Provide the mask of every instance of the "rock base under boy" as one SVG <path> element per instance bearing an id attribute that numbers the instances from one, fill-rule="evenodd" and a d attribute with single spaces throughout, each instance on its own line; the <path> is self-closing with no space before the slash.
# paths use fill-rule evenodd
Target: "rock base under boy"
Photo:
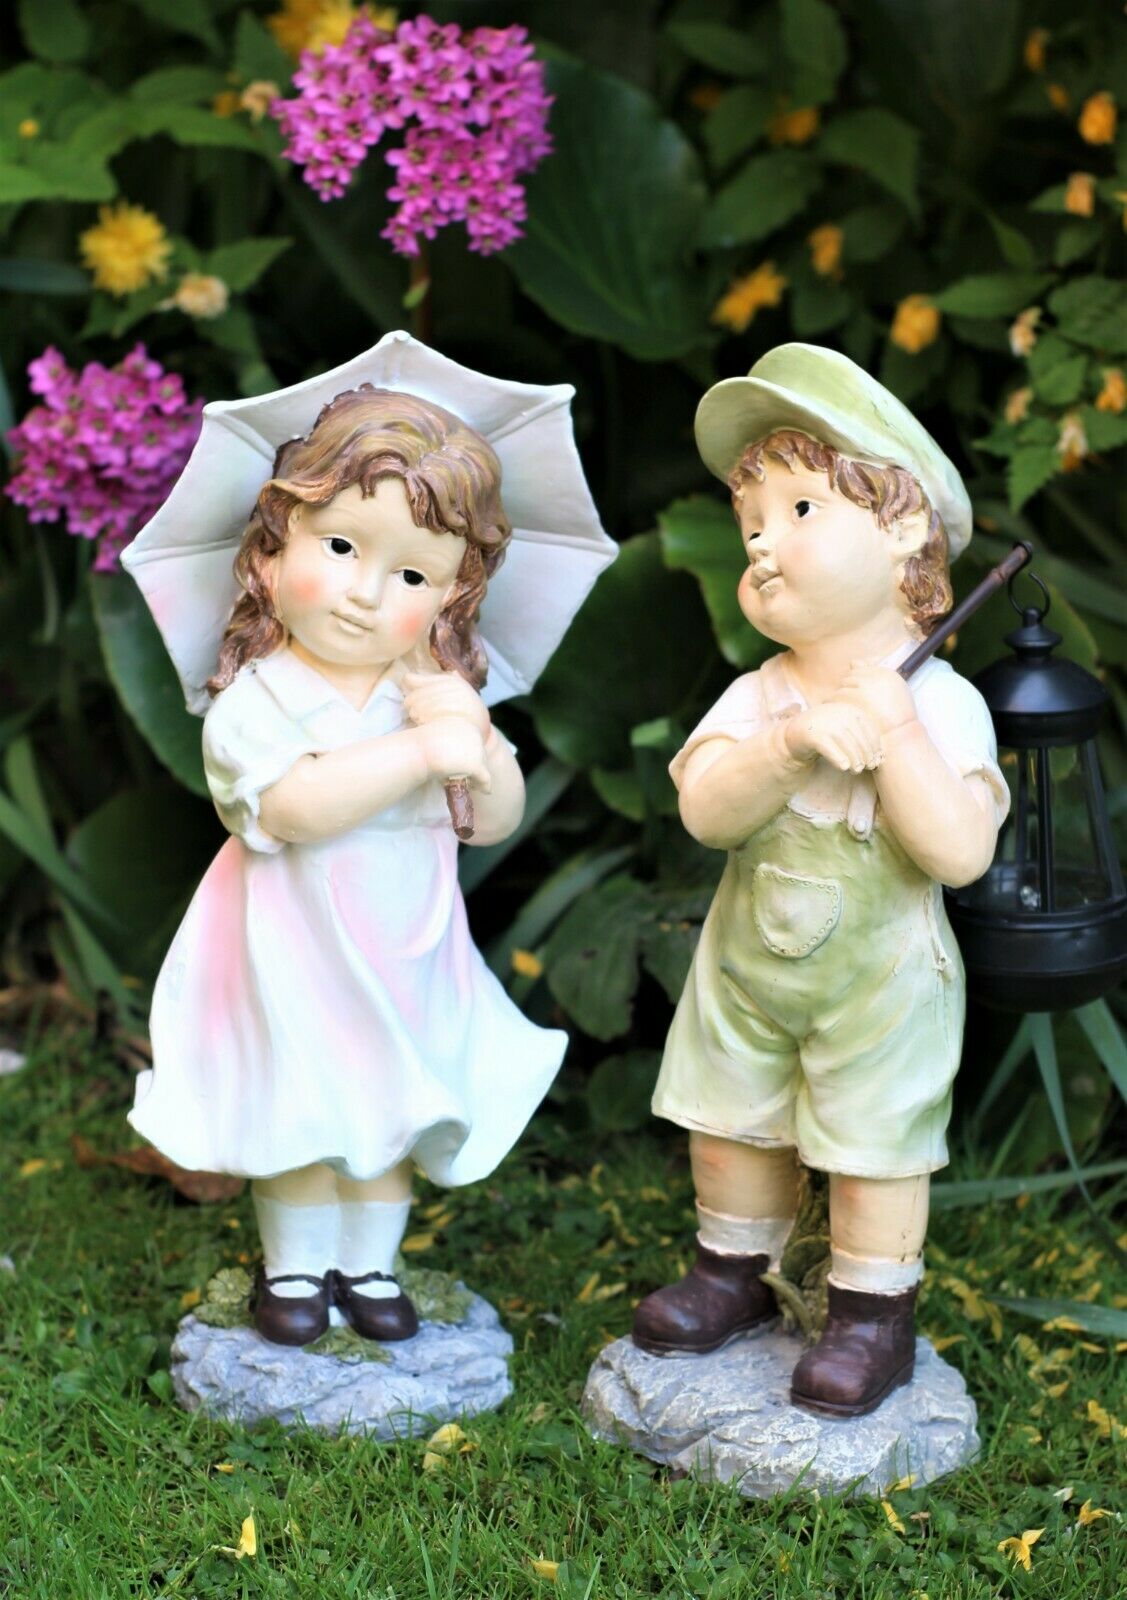
<path id="1" fill-rule="evenodd" d="M 883 1495 L 893 1483 L 911 1472 L 921 1485 L 969 1463 L 979 1450 L 976 1407 L 959 1372 L 939 1357 L 928 1340 L 919 1337 L 913 1382 L 895 1390 L 872 1414 L 849 1420 L 824 1419 L 789 1403 L 791 1374 L 802 1347 L 796 1338 L 780 1331 L 745 1335 L 724 1348 L 704 1356 L 652 1356 L 623 1337 L 605 1348 L 590 1369 L 582 1408 L 594 1437 L 628 1445 L 652 1460 L 713 1479 L 737 1482 L 745 1497 L 766 1498 L 790 1488 L 799 1478 L 805 1491 Z"/>
<path id="2" fill-rule="evenodd" d="M 249 1425 L 266 1418 L 334 1433 L 341 1429 L 385 1440 L 429 1434 L 437 1425 L 498 1408 L 512 1392 L 507 1365 L 513 1341 L 500 1323 L 496 1309 L 475 1294 L 463 1320 L 453 1325 L 423 1320 L 416 1337 L 373 1347 L 378 1359 L 323 1353 L 269 1343 L 250 1327 L 215 1327 L 191 1315 L 182 1320 L 172 1347 L 172 1378 L 177 1398 L 186 1409 Z"/>

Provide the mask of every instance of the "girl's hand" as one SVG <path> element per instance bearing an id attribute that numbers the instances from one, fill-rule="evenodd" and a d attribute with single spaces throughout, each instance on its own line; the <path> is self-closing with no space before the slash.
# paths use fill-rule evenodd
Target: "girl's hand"
<path id="1" fill-rule="evenodd" d="M 412 723 L 422 725 L 443 718 L 461 718 L 471 723 L 484 740 L 492 728 L 489 714 L 479 694 L 455 671 L 438 672 L 407 672 L 401 677 L 405 709 Z"/>
<path id="2" fill-rule="evenodd" d="M 859 772 L 879 766 L 882 758 L 881 735 L 876 722 L 855 704 L 827 702 L 795 715 L 785 724 L 785 742 L 792 756 L 798 761 L 810 761 L 820 756 L 838 770 Z"/>
<path id="3" fill-rule="evenodd" d="M 485 757 L 484 740 L 480 732 L 463 716 L 438 716 L 423 723 L 415 731 L 422 747 L 429 776 L 444 783 L 454 778 L 465 778 L 476 788 L 488 794 L 492 781 Z"/>

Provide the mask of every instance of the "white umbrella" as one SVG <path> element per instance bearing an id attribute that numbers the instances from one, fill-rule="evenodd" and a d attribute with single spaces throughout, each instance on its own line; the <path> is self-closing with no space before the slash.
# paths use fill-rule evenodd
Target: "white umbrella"
<path id="1" fill-rule="evenodd" d="M 205 685 L 216 669 L 222 633 L 239 592 L 232 565 L 259 491 L 272 475 L 277 448 L 290 439 L 309 434 L 323 405 L 364 383 L 419 396 L 451 411 L 489 440 L 502 465 L 502 500 L 514 530 L 504 564 L 492 579 L 481 611 L 480 631 L 490 666 L 483 697 L 491 705 L 532 688 L 600 572 L 613 560 L 618 548 L 603 530 L 575 447 L 570 410 L 574 389 L 568 385 L 537 386 L 496 379 L 458 365 L 401 331 L 386 334 L 374 348 L 325 374 L 264 396 L 206 404 L 200 438 L 170 496 L 123 553 L 122 562 L 141 588 L 180 677 L 189 710 L 202 716 L 210 704 Z"/>

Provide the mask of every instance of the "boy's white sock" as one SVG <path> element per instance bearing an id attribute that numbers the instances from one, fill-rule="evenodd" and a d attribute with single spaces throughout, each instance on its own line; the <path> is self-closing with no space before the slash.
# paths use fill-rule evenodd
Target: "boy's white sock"
<path id="1" fill-rule="evenodd" d="M 252 1194 L 268 1280 L 297 1273 L 322 1279 L 334 1264 L 340 1222 L 337 1205 L 331 1204 L 293 1205 L 261 1194 L 252 1185 Z M 271 1285 L 272 1292 L 282 1297 L 306 1297 L 316 1292 L 311 1283 L 300 1281 Z"/>
<path id="2" fill-rule="evenodd" d="M 698 1218 L 698 1240 L 702 1245 L 718 1254 L 727 1255 L 768 1255 L 770 1270 L 777 1270 L 782 1250 L 793 1226 L 794 1217 L 776 1218 L 746 1218 L 710 1210 L 698 1201 L 696 1207 Z"/>
<path id="3" fill-rule="evenodd" d="M 340 1205 L 340 1226 L 335 1265 L 342 1274 L 350 1278 L 357 1278 L 373 1272 L 391 1275 L 394 1269 L 394 1258 L 405 1231 L 410 1208 L 410 1200 L 397 1202 L 375 1201 L 345 1202 Z M 390 1298 L 401 1292 L 395 1283 L 375 1281 L 353 1286 L 353 1292 L 374 1298 Z"/>
<path id="4" fill-rule="evenodd" d="M 835 1245 L 831 1245 L 831 1271 L 829 1281 L 839 1287 L 875 1294 L 896 1295 L 909 1290 L 921 1281 L 923 1274 L 923 1254 L 905 1259 L 882 1258 L 852 1254 Z"/>

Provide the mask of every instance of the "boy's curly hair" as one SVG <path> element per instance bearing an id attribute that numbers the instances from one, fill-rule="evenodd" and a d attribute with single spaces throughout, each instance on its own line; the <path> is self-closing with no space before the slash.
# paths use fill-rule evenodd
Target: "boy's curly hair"
<path id="1" fill-rule="evenodd" d="M 905 469 L 894 466 L 878 466 L 852 459 L 810 436 L 796 430 L 779 430 L 746 448 L 728 479 L 729 488 L 735 498 L 747 480 L 764 481 L 766 458 L 782 462 L 792 469 L 799 463 L 810 470 L 825 471 L 831 486 L 853 503 L 873 513 L 882 528 L 888 528 L 896 519 L 923 511 L 928 515 L 928 531 L 924 547 L 906 561 L 901 587 L 910 605 L 912 620 L 925 637 L 952 608 L 953 596 L 949 572 L 949 549 L 947 533 L 937 512 L 932 508 L 919 482 Z"/>

